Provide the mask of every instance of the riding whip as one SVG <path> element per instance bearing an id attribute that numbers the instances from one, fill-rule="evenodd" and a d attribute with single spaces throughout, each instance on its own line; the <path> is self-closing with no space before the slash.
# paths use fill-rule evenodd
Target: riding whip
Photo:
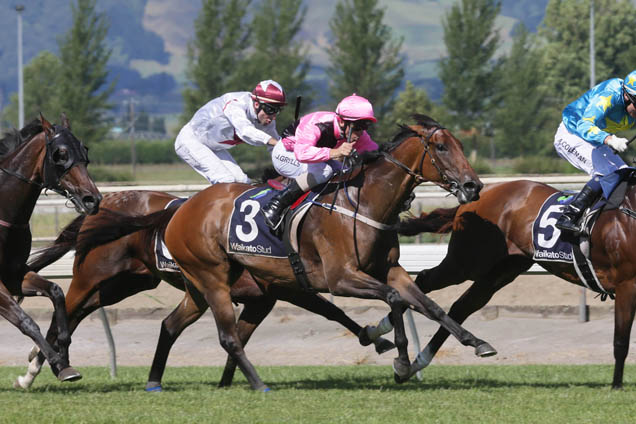
<path id="1" fill-rule="evenodd" d="M 296 99 L 295 112 L 294 117 L 294 121 L 297 121 L 299 116 L 300 106 L 302 98 L 302 96 L 297 96 Z"/>

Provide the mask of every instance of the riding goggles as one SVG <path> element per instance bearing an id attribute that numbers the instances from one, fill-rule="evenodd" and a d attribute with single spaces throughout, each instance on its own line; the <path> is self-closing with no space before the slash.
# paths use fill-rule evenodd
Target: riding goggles
<path id="1" fill-rule="evenodd" d="M 261 103 L 261 110 L 263 110 L 267 115 L 271 116 L 280 113 L 282 106 L 278 105 L 275 105 L 267 103 Z"/>
<path id="2" fill-rule="evenodd" d="M 353 121 L 351 124 L 352 131 L 361 131 L 365 130 L 365 131 L 369 128 L 372 123 L 372 121 L 368 120 L 359 120 L 357 121 Z"/>
<path id="3" fill-rule="evenodd" d="M 630 105 L 628 104 L 630 103 L 636 106 L 636 96 L 629 93 L 624 87 L 623 91 L 627 97 L 628 99 L 628 103 L 626 106 Z"/>

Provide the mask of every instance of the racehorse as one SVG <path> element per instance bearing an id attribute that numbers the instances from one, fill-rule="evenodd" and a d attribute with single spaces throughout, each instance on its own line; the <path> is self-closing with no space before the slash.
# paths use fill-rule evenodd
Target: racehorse
<path id="1" fill-rule="evenodd" d="M 347 178 L 326 187 L 320 199 L 352 213 L 354 218 L 320 207 L 311 207 L 303 219 L 298 247 L 311 289 L 338 295 L 384 300 L 390 307 L 399 357 L 393 363 L 396 376 L 404 379 L 410 370 L 402 313 L 409 306 L 447 327 L 463 344 L 473 346 L 477 355 L 485 356 L 497 353 L 489 344 L 477 338 L 448 318 L 442 309 L 417 289 L 407 272 L 398 264 L 399 246 L 397 234 L 391 225 L 397 223 L 399 211 L 415 187 L 423 181 L 432 181 L 456 195 L 461 203 L 476 199 L 482 185 L 463 154 L 461 143 L 446 129 L 430 118 L 419 114 L 417 125 L 405 126 L 392 142 L 384 144 L 378 157 L 359 168 Z M 194 195 L 177 210 L 166 225 L 165 243 L 187 280 L 186 287 L 192 286 L 211 309 L 216 321 L 221 345 L 237 363 L 253 390 L 269 391 L 247 358 L 236 330 L 230 288 L 246 269 L 257 280 L 266 280 L 273 284 L 291 287 L 299 284 L 287 259 L 229 253 L 227 242 L 229 224 L 235 199 L 251 187 L 244 184 L 216 184 Z M 127 226 L 153 228 L 166 224 L 160 213 L 140 217 L 127 218 L 96 229 L 106 236 L 116 229 L 124 230 Z M 249 217 L 257 217 L 258 207 L 252 203 Z"/>
<path id="2" fill-rule="evenodd" d="M 98 308 L 112 305 L 138 292 L 156 288 L 162 279 L 179 290 L 185 291 L 184 281 L 180 273 L 158 270 L 154 253 L 154 242 L 156 235 L 153 228 L 124 236 L 113 241 L 90 250 L 80 265 L 79 258 L 74 262 L 73 277 L 66 296 L 66 311 L 69 322 L 69 331 L 71 335 L 83 319 Z M 278 299 L 286 301 L 340 323 L 357 336 L 363 329 L 336 306 L 316 293 L 310 293 L 294 288 L 281 287 L 262 281 L 258 285 L 246 271 L 231 288 L 232 301 L 245 304 L 236 326 L 242 345 L 246 344 L 253 332 L 273 308 Z M 98 215 L 88 217 L 79 216 L 66 227 L 52 245 L 38 252 L 30 259 L 29 266 L 37 271 L 56 261 L 73 248 L 78 248 L 80 258 L 85 247 L 77 247 L 80 231 L 96 227 L 97 221 L 108 220 L 108 210 L 135 215 L 144 215 L 162 210 L 177 197 L 167 193 L 152 191 L 123 191 L 104 195 Z M 189 291 L 171 314 L 162 322 L 160 336 L 147 387 L 148 392 L 161 390 L 161 382 L 170 348 L 185 328 L 199 319 L 207 309 L 203 302 L 193 302 Z M 16 380 L 16 384 L 22 388 L 29 388 L 40 371 L 45 357 L 35 349 L 29 357 L 30 362 L 27 373 Z M 219 387 L 230 386 L 236 364 L 229 356 Z M 386 339 L 378 338 L 374 342 L 377 353 L 382 353 L 393 348 L 393 344 Z M 46 339 L 52 344 L 57 344 L 57 328 L 51 325 Z M 92 245 L 92 241 L 83 238 L 84 246 Z"/>
<path id="3" fill-rule="evenodd" d="M 532 236 L 533 222 L 545 200 L 558 190 L 537 182 L 520 180 L 490 186 L 482 192 L 479 201 L 449 209 L 441 208 L 401 223 L 399 232 L 411 235 L 421 232 L 452 232 L 446 257 L 437 267 L 421 271 L 416 278 L 416 284 L 425 293 L 469 280 L 475 281 L 450 308 L 449 316 L 461 323 L 474 312 L 486 305 L 495 293 L 528 269 L 535 262 Z M 630 334 L 636 308 L 636 252 L 633 246 L 636 240 L 636 220 L 618 210 L 609 210 L 601 213 L 594 225 L 590 238 L 590 258 L 604 292 L 615 295 L 614 351 L 615 363 L 612 388 L 622 388 L 624 365 L 629 346 Z M 536 261 L 544 268 L 553 274 L 577 285 L 583 285 L 572 263 Z M 430 362 L 448 336 L 448 332 L 441 327 L 420 354 L 425 360 L 416 371 Z M 636 190 L 632 182 L 622 207 L 636 209 Z M 554 228 L 553 237 L 558 237 L 559 230 Z M 547 225 L 554 226 L 554 221 L 546 220 Z"/>
<path id="4" fill-rule="evenodd" d="M 0 314 L 34 341 L 49 362 L 54 373 L 60 381 L 72 381 L 81 378 L 80 374 L 69 365 L 68 350 L 70 339 L 64 307 L 64 294 L 58 286 L 29 270 L 26 263 L 31 247 L 32 237 L 28 223 L 42 189 L 55 191 L 71 200 L 78 212 L 89 214 L 97 212 L 102 197 L 87 172 L 88 157 L 86 148 L 71 132 L 68 119 L 63 114 L 61 127 L 52 125 L 42 116 L 20 130 L 6 136 L 0 142 L 0 198 L 5 199 L 0 206 Z M 60 335 L 56 350 L 44 338 L 34 320 L 24 312 L 13 296 L 42 296 L 50 298 L 54 306 L 54 322 Z"/>

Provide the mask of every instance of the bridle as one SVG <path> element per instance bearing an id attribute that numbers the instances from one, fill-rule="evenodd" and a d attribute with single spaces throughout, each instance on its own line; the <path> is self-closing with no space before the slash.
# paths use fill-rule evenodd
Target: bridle
<path id="1" fill-rule="evenodd" d="M 417 184 L 429 181 L 429 179 L 427 179 L 422 176 L 423 172 L 423 164 L 427 154 L 430 156 L 431 163 L 435 168 L 440 176 L 443 184 L 453 187 L 456 183 L 452 182 L 445 173 L 439 166 L 433 155 L 430 151 L 430 141 L 432 137 L 437 131 L 445 129 L 445 127 L 437 126 L 425 137 L 418 133 L 417 135 L 424 147 L 424 152 L 420 161 L 419 166 L 420 174 L 416 173 L 407 166 L 398 160 L 389 153 L 384 151 L 381 152 L 385 159 L 403 170 L 409 175 L 415 178 Z"/>
<path id="2" fill-rule="evenodd" d="M 76 165 L 82 163 L 86 165 L 89 163 L 87 152 L 87 148 L 77 139 L 77 143 L 71 143 L 65 144 L 69 153 L 69 159 L 62 165 L 56 164 L 53 158 L 53 150 L 56 145 L 63 143 L 61 136 L 66 132 L 70 132 L 66 127 L 59 130 L 55 127 L 56 132 L 51 138 L 44 130 L 46 151 L 44 161 L 42 165 L 43 182 L 39 182 L 33 179 L 28 178 L 19 173 L 1 166 L 0 171 L 1 171 L 23 182 L 34 186 L 41 190 L 46 189 L 51 190 L 68 199 L 77 206 L 78 202 L 69 192 L 60 185 L 60 180 Z M 26 228 L 29 224 L 13 224 L 0 219 L 0 226 L 7 227 Z"/>

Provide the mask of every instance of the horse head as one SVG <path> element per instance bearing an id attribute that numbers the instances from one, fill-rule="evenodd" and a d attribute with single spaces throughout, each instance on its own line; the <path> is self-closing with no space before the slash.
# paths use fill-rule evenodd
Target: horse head
<path id="1" fill-rule="evenodd" d="M 462 144 L 452 133 L 430 117 L 418 114 L 413 116 L 417 124 L 401 126 L 402 130 L 384 150 L 390 150 L 390 155 L 403 164 L 411 175 L 415 177 L 416 184 L 426 181 L 433 182 L 456 196 L 459 202 L 463 204 L 479 199 L 479 193 L 482 188 L 483 184 L 464 155 Z M 391 160 L 388 155 L 387 160 Z"/>
<path id="2" fill-rule="evenodd" d="M 62 114 L 62 126 L 54 126 L 45 119 L 43 115 L 39 115 L 46 141 L 46 151 L 42 170 L 43 187 L 55 191 L 71 200 L 78 212 L 86 214 L 96 214 L 102 197 L 87 171 L 88 158 L 87 149 L 82 142 L 71 133 L 70 123 L 66 115 Z"/>

